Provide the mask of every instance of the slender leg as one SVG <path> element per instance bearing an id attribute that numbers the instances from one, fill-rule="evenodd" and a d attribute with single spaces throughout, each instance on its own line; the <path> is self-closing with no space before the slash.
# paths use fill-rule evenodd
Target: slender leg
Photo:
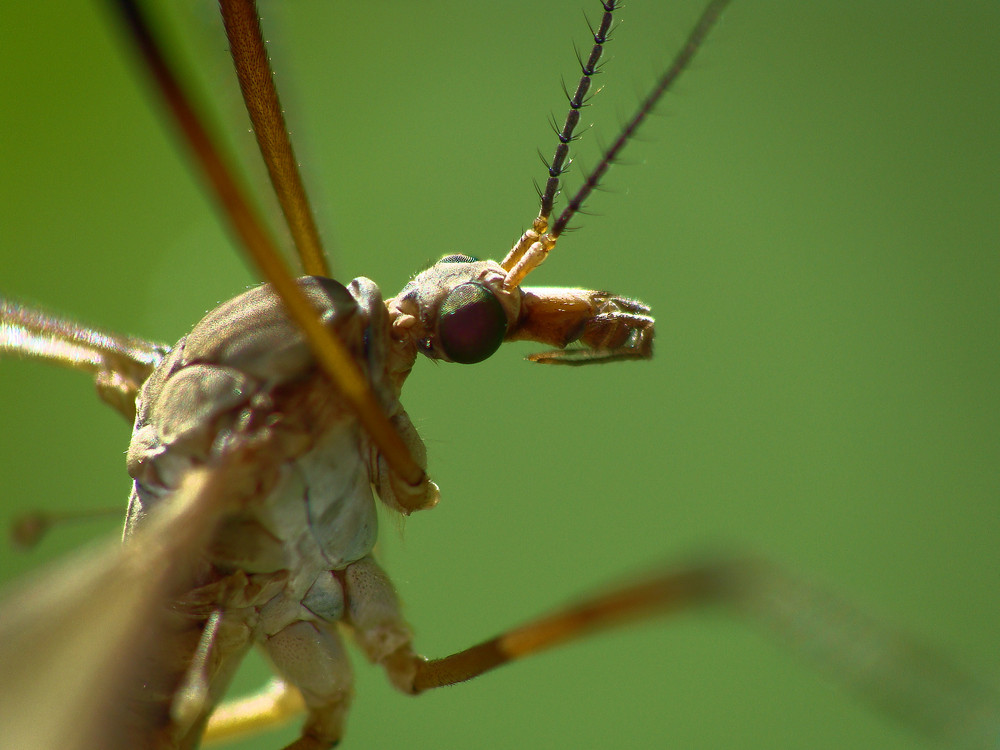
<path id="1" fill-rule="evenodd" d="M 166 346 L 134 337 L 125 336 L 80 324 L 44 311 L 19 304 L 0 296 L 0 353 L 32 358 L 91 373 L 94 377 L 99 396 L 131 422 L 135 420 L 135 400 L 138 390 L 168 350 Z"/>
<path id="2" fill-rule="evenodd" d="M 597 596 L 553 614 L 525 624 L 472 647 L 443 658 L 426 660 L 413 652 L 408 644 L 382 660 L 393 683 L 409 694 L 418 694 L 427 690 L 469 680 L 505 664 L 543 651 L 566 642 L 585 637 L 601 629 L 618 626 L 659 613 L 690 608 L 719 598 L 720 589 L 727 583 L 725 570 L 716 566 L 706 566 L 683 570 Z"/>
<path id="3" fill-rule="evenodd" d="M 410 695 L 472 679 L 500 666 L 604 629 L 675 611 L 719 605 L 741 618 L 762 625 L 881 713 L 897 719 L 927 737 L 960 747 L 993 748 L 1000 733 L 1000 697 L 992 687 L 979 682 L 929 649 L 809 582 L 791 577 L 781 569 L 758 560 L 738 559 L 711 562 L 666 572 L 641 583 L 624 586 L 523 625 L 467 649 L 439 659 L 427 660 L 415 653 L 408 642 L 381 660 L 395 686 Z"/>
<path id="4" fill-rule="evenodd" d="M 990 686 L 985 686 L 920 644 L 811 583 L 788 575 L 781 569 L 756 559 L 717 560 L 662 572 L 643 581 L 613 589 L 503 633 L 470 648 L 430 661 L 414 652 L 409 628 L 402 617 L 391 581 L 371 558 L 364 558 L 341 574 L 347 600 L 346 624 L 371 660 L 384 666 L 393 685 L 408 695 L 469 680 L 507 663 L 598 632 L 654 616 L 691 609 L 718 606 L 775 634 L 881 713 L 892 716 L 924 736 L 958 747 L 991 748 L 1000 734 L 1000 698 Z M 309 750 L 328 747 L 311 735 L 307 732 L 292 749 Z M 253 717 L 257 727 L 271 723 L 262 711 Z M 283 693 L 279 700 L 266 701 L 268 709 L 289 697 Z M 275 722 L 287 717 L 288 711 L 274 712 Z M 311 720 L 323 714 L 310 711 Z M 294 711 L 294 699 L 287 704 Z"/>
<path id="5" fill-rule="evenodd" d="M 306 709 L 307 719 L 300 738 L 284 750 L 325 750 L 339 742 L 351 696 L 352 678 L 350 665 L 334 624 L 301 621 L 291 624 L 266 640 L 265 649 L 283 679 L 274 681 L 261 692 L 243 699 L 224 703 L 212 715 L 205 734 L 206 741 L 225 740 L 281 724 Z M 412 633 L 403 619 L 392 583 L 374 560 L 368 556 L 342 570 L 332 572 L 344 591 L 347 607 L 343 624 L 348 627 L 370 660 L 378 663 L 411 643 Z"/>

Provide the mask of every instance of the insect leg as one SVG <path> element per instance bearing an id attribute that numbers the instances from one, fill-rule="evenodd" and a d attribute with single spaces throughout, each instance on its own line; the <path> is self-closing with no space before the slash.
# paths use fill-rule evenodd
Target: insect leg
<path id="1" fill-rule="evenodd" d="M 331 623 L 295 622 L 267 640 L 265 647 L 272 662 L 288 684 L 283 681 L 273 681 L 262 692 L 244 699 L 224 704 L 212 715 L 204 739 L 213 741 L 232 738 L 280 724 L 305 709 L 308 715 L 301 737 L 285 750 L 324 750 L 339 742 L 351 696 L 352 672 L 338 634 Z M 369 659 L 374 663 L 385 664 L 387 659 L 398 653 L 412 654 L 412 631 L 405 621 L 392 582 L 370 555 L 350 565 L 344 571 L 331 571 L 344 594 L 345 608 L 343 621 Z M 410 693 L 408 675 L 398 675 L 390 668 L 389 673 L 397 688 Z"/>
<path id="2" fill-rule="evenodd" d="M 623 586 L 527 623 L 474 646 L 439 659 L 425 660 L 406 645 L 382 661 L 394 685 L 413 696 L 430 689 L 466 681 L 506 664 L 611 627 L 617 627 L 656 615 L 720 605 L 741 619 L 760 624 L 884 714 L 892 716 L 927 737 L 961 747 L 991 748 L 1000 726 L 1000 696 L 925 647 L 808 582 L 790 577 L 778 568 L 760 561 L 735 559 L 708 562 L 668 571 L 639 583 Z"/>
<path id="3" fill-rule="evenodd" d="M 66 367 L 92 373 L 98 394 L 103 401 L 114 408 L 131 423 L 135 417 L 135 398 L 139 388 L 166 353 L 167 347 L 156 343 L 87 326 L 0 297 L 0 355 L 9 354 L 43 360 Z"/>
<path id="4" fill-rule="evenodd" d="M 305 712 L 306 708 L 301 692 L 281 679 L 275 678 L 270 681 L 264 689 L 253 695 L 224 702 L 213 712 L 202 739 L 207 743 L 221 742 L 256 733 L 283 724 L 290 719 Z"/>
<path id="5" fill-rule="evenodd" d="M 215 609 L 204 624 L 198 644 L 190 663 L 174 695 L 170 708 L 171 722 L 179 736 L 190 733 L 196 736 L 201 735 L 208 710 L 220 700 L 241 660 L 252 644 L 250 629 L 237 618 L 227 618 L 222 609 Z"/>
<path id="6" fill-rule="evenodd" d="M 266 641 L 265 648 L 277 671 L 300 690 L 307 712 L 307 718 L 300 739 L 288 746 L 287 750 L 325 750 L 336 745 L 341 738 L 352 695 L 353 677 L 351 666 L 339 634 L 333 624 L 299 621 L 287 626 Z"/>
<path id="7" fill-rule="evenodd" d="M 260 150 L 304 269 L 308 275 L 332 276 L 330 271 L 285 123 L 262 35 L 259 16 L 253 0 L 223 0 L 220 6 L 240 87 Z"/>

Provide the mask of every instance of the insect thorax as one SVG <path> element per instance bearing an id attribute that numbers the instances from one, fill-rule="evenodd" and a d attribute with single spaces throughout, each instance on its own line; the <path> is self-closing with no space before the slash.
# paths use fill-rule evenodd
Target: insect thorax
<path id="1" fill-rule="evenodd" d="M 239 510 L 223 523 L 206 555 L 206 572 L 201 585 L 240 571 L 255 581 L 255 606 L 277 595 L 299 607 L 315 606 L 313 614 L 329 620 L 340 617 L 335 595 L 330 590 L 329 572 L 340 570 L 370 554 L 378 532 L 372 485 L 391 506 L 393 489 L 376 453 L 338 391 L 319 372 L 308 345 L 268 285 L 262 285 L 228 301 L 208 314 L 170 353 L 141 389 L 128 463 L 133 485 L 124 535 L 131 536 L 155 504 L 166 502 L 192 467 L 210 466 L 228 451 L 252 441 L 268 440 L 267 460 L 255 464 Z M 366 279 L 353 280 L 349 288 L 329 279 L 309 277 L 298 282 L 325 324 L 335 330 L 370 380 L 384 408 L 398 422 L 409 424 L 388 371 L 388 319 L 378 287 Z"/>

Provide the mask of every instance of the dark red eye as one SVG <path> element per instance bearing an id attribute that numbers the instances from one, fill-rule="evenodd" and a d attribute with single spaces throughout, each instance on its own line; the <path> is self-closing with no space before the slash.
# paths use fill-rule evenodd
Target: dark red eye
<path id="1" fill-rule="evenodd" d="M 470 364 L 481 362 L 493 354 L 502 343 L 507 327 L 506 315 L 502 306 L 494 294 L 484 285 L 478 282 L 468 282 L 455 287 L 446 297 L 439 311 L 438 334 L 440 346 L 449 359 L 457 363 Z"/>

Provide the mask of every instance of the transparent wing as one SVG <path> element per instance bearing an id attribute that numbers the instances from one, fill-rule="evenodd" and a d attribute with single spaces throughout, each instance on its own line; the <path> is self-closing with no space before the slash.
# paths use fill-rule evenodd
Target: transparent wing
<path id="1" fill-rule="evenodd" d="M 66 559 L 20 582 L 0 600 L 0 660 L 4 665 L 5 697 L 0 703 L 0 729 L 8 746 L 26 748 L 129 748 L 151 746 L 159 726 L 136 709 L 136 697 L 142 686 L 166 683 L 187 664 L 191 654 L 170 647 L 178 633 L 167 602 L 191 587 L 192 574 L 206 542 L 236 497 L 232 490 L 243 455 L 236 451 L 211 470 L 195 470 L 188 475 L 170 503 L 162 504 L 154 518 L 126 544 L 111 539 Z M 168 663 L 165 655 L 179 658 L 179 663 Z"/>

